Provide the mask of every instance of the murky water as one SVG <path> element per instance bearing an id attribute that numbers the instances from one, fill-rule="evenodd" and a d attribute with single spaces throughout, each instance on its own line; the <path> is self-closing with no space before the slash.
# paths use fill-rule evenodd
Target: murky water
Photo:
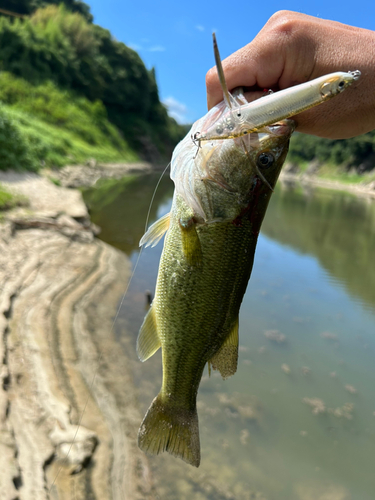
<path id="1" fill-rule="evenodd" d="M 240 355 L 238 373 L 224 382 L 215 372 L 210 379 L 206 371 L 201 384 L 198 399 L 202 459 L 200 469 L 195 469 L 165 454 L 151 459 L 160 498 L 164 500 L 219 500 L 223 499 L 292 500 L 374 500 L 375 491 L 375 201 L 336 192 L 294 189 L 279 186 L 272 198 L 259 240 L 253 272 L 240 314 Z M 103 227 L 102 238 L 128 253 L 134 264 L 138 255 L 137 243 L 144 230 L 144 223 L 155 180 L 151 175 L 103 184 L 101 188 L 85 193 L 94 222 Z M 161 243 L 153 249 L 146 249 L 142 254 L 131 286 L 122 308 L 117 329 L 120 341 L 124 326 L 131 333 L 133 345 L 145 312 L 145 290 L 154 290 L 161 248 Z M 131 351 L 135 382 L 139 388 L 140 407 L 145 412 L 161 384 L 161 358 L 159 353 L 142 365 Z M 150 216 L 153 221 L 169 210 L 172 187 L 166 179 L 161 186 Z"/>

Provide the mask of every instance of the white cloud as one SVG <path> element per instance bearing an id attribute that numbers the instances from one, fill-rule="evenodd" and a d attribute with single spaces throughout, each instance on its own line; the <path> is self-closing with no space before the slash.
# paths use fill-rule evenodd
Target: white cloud
<path id="1" fill-rule="evenodd" d="M 151 52 L 162 52 L 166 50 L 165 47 L 158 45 L 154 45 L 156 46 L 153 46 L 148 49 L 145 49 Z"/>
<path id="2" fill-rule="evenodd" d="M 142 50 L 142 46 L 141 46 L 138 44 L 131 43 L 127 43 L 127 46 L 135 51 L 137 51 L 137 52 L 141 50 Z"/>
<path id="3" fill-rule="evenodd" d="M 189 123 L 186 116 L 187 110 L 186 105 L 176 100 L 174 97 L 170 96 L 163 100 L 163 104 L 166 106 L 169 115 L 175 119 L 178 123 L 183 124 Z"/>
<path id="4" fill-rule="evenodd" d="M 205 29 L 202 25 L 196 25 L 195 28 L 199 31 L 203 32 Z"/>
<path id="5" fill-rule="evenodd" d="M 130 42 L 126 44 L 128 45 L 127 46 L 135 51 L 140 52 L 140 51 L 155 52 L 163 52 L 167 49 L 166 48 L 160 45 L 155 45 L 150 47 L 146 47 L 142 45 L 135 43 Z"/>

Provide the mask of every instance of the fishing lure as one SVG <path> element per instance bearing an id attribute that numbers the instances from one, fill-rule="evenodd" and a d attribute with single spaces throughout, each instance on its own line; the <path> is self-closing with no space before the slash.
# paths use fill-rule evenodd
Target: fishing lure
<path id="1" fill-rule="evenodd" d="M 224 100 L 226 104 L 221 116 L 214 116 L 212 122 L 208 124 L 207 128 L 194 134 L 193 141 L 199 145 L 203 141 L 234 139 L 258 131 L 262 128 L 305 111 L 330 99 L 341 93 L 361 77 L 360 70 L 344 72 L 335 72 L 295 86 L 270 94 L 249 103 L 243 98 L 236 98 L 231 95 L 227 88 L 221 64 L 217 64 L 219 79 L 224 92 Z M 220 61 L 215 35 L 214 36 L 215 61 Z"/>

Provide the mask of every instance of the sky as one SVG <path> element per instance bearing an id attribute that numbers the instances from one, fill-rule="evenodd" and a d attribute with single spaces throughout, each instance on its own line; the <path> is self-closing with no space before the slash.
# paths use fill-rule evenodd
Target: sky
<path id="1" fill-rule="evenodd" d="M 256 2 L 245 2 L 202 0 L 195 2 L 183 0 L 90 0 L 86 0 L 94 17 L 94 22 L 110 30 L 115 38 L 137 51 L 148 69 L 155 67 L 160 99 L 167 105 L 170 115 L 175 117 L 179 123 L 193 123 L 207 112 L 206 101 L 205 74 L 214 64 L 212 44 L 212 31 L 216 32 L 221 55 L 223 59 L 250 42 L 264 25 L 272 14 L 282 9 L 296 11 L 325 19 L 329 19 L 359 27 L 375 30 L 375 0 L 348 1 L 312 0 L 287 1 L 265 0 Z"/>

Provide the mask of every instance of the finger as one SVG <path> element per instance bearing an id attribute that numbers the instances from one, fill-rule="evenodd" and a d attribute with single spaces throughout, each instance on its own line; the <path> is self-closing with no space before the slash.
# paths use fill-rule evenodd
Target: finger
<path id="1" fill-rule="evenodd" d="M 314 17 L 287 11 L 280 11 L 272 16 L 253 41 L 233 54 L 223 61 L 223 67 L 228 88 L 232 89 L 239 86 L 280 89 L 306 81 L 311 77 L 315 61 L 314 56 L 316 48 Z M 206 75 L 207 99 L 209 109 L 222 100 L 222 93 L 215 68 L 212 68 Z"/>

